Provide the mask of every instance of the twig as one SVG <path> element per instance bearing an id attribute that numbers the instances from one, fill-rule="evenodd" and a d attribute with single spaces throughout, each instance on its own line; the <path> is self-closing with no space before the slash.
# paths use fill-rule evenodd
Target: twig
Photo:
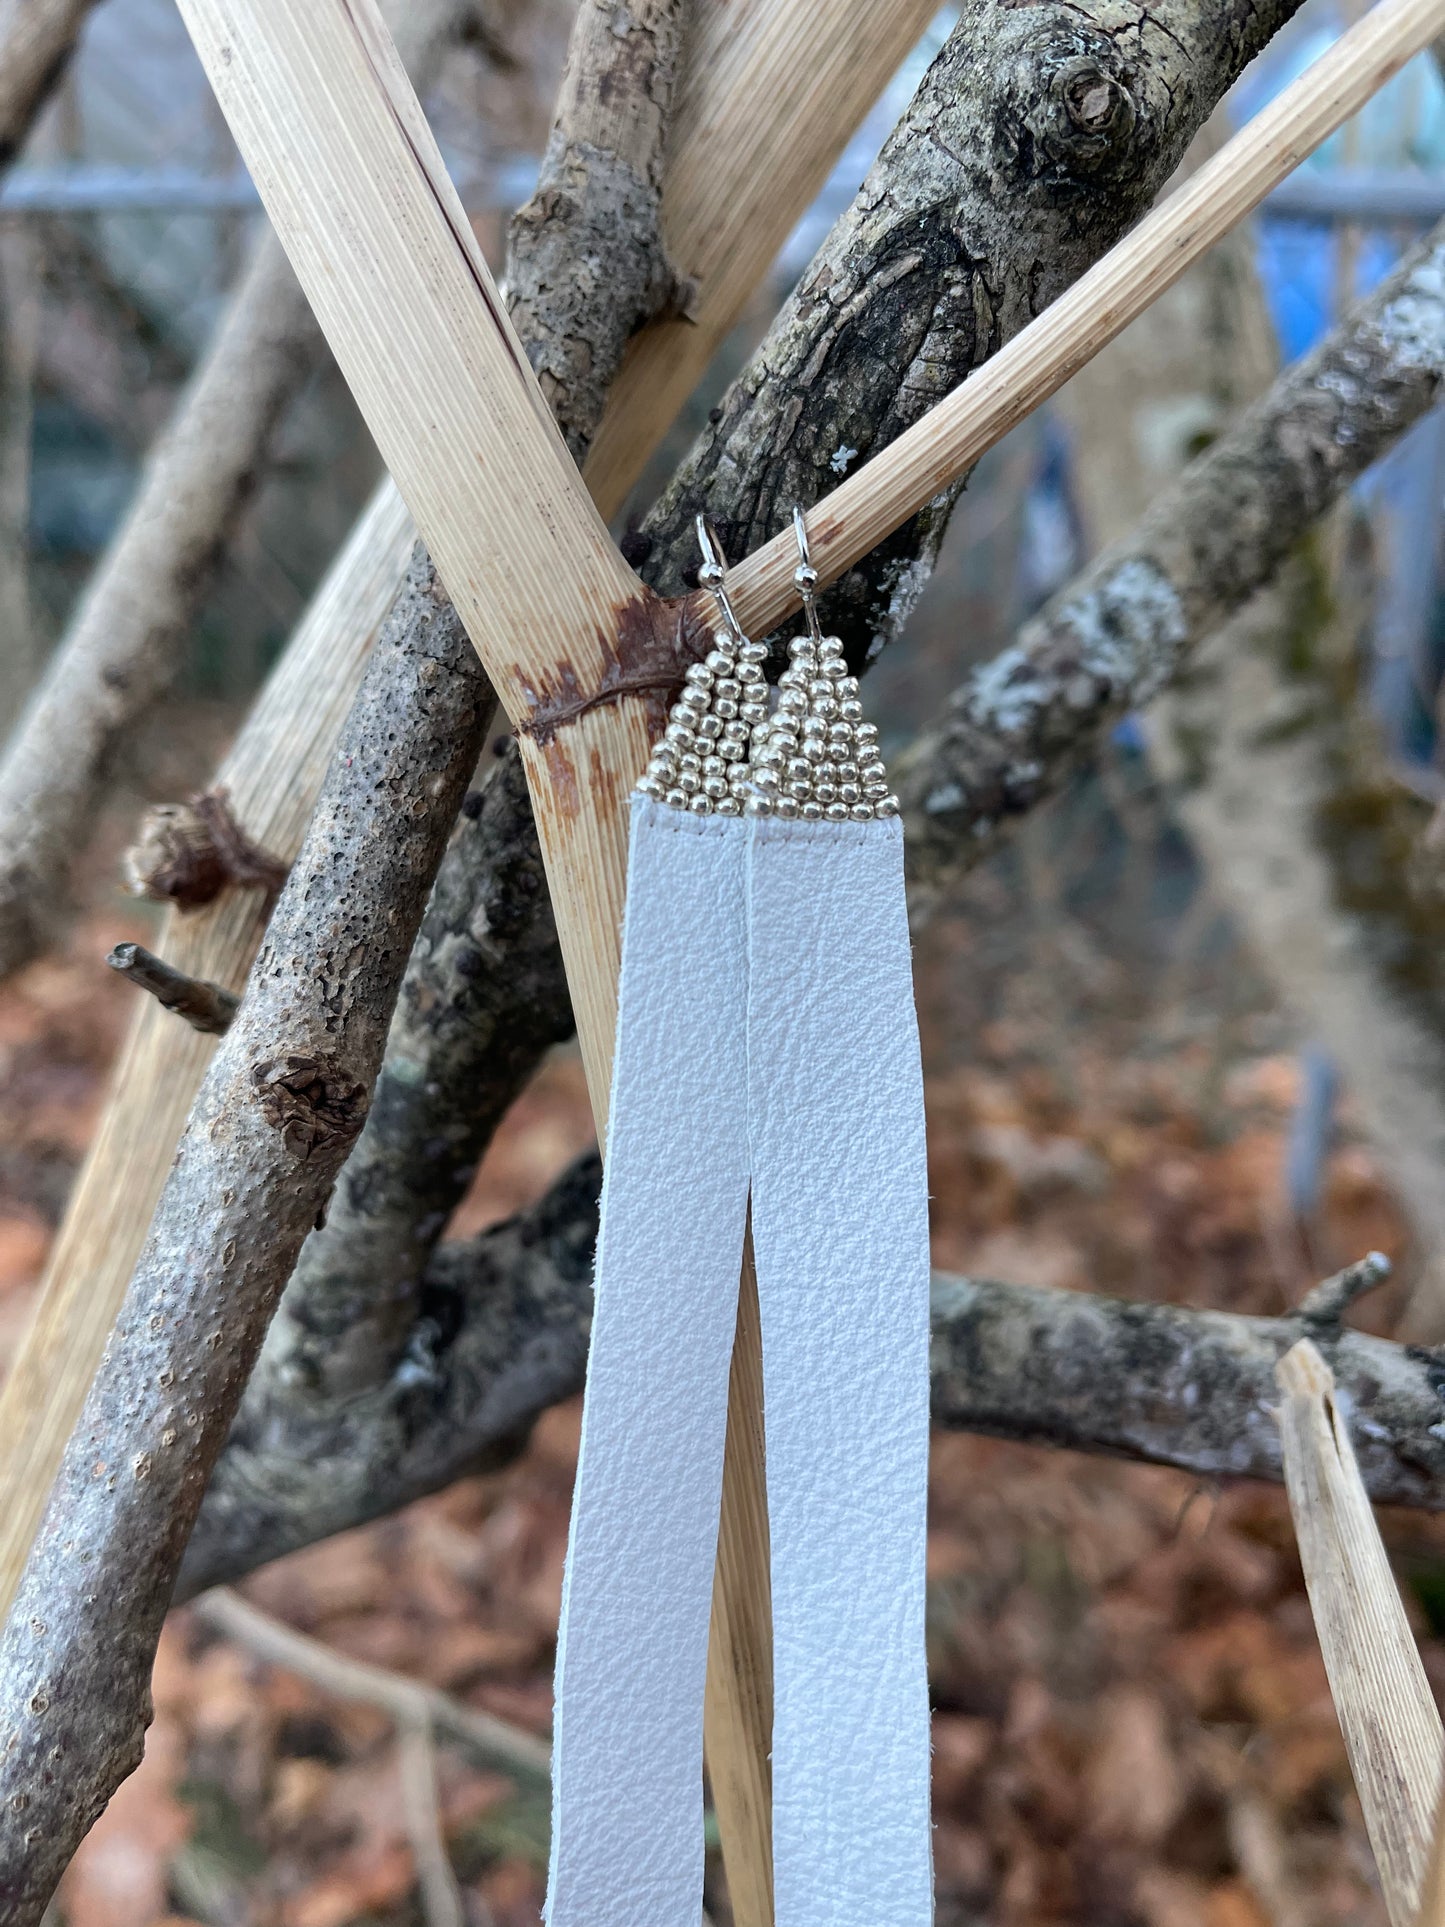
<path id="1" fill-rule="evenodd" d="M 182 661 L 189 623 L 222 541 L 255 482 L 274 426 L 323 349 L 323 340 L 281 249 L 268 232 L 258 239 L 236 291 L 168 426 L 149 452 L 132 504 L 81 598 L 26 713 L 0 757 L 0 977 L 14 970 L 44 949 L 69 903 L 69 877 L 86 845 L 95 805 L 118 744 L 172 682 Z M 397 29 L 421 80 L 436 70 L 447 26 L 458 18 L 461 0 L 426 0 L 401 10 Z"/>
<path id="2" fill-rule="evenodd" d="M 301 851 L 275 910 L 237 1018 L 219 1045 L 169 1176 L 145 1248 L 61 1467 L 0 1642 L 0 1898 L 7 1927 L 26 1927 L 38 1917 L 83 1833 L 142 1754 L 154 1650 L 190 1529 L 275 1303 L 362 1123 L 404 964 L 466 778 L 449 767 L 431 718 L 453 678 L 472 690 L 474 758 L 495 706 L 489 687 L 451 610 L 439 607 L 429 628 L 404 621 L 383 634 L 331 766 Z M 405 703 L 394 709 L 391 653 L 401 648 L 411 659 Z M 433 579 L 423 559 L 414 566 L 412 594 L 427 600 Z"/>
<path id="3" fill-rule="evenodd" d="M 546 1743 L 492 1715 L 473 1708 L 430 1685 L 340 1653 L 336 1648 L 295 1630 L 227 1588 L 218 1588 L 195 1599 L 192 1610 L 207 1624 L 268 1662 L 303 1676 L 334 1697 L 375 1707 L 401 1726 L 425 1726 L 458 1747 L 480 1765 L 504 1773 L 526 1787 L 545 1790 L 550 1780 L 550 1749 Z"/>
<path id="4" fill-rule="evenodd" d="M 1334 1377 L 1312 1340 L 1303 1339 L 1280 1360 L 1275 1375 L 1283 1397 L 1279 1414 L 1286 1483 L 1317 1633 L 1393 1927 L 1412 1927 L 1430 1850 L 1445 1737 L 1337 1403 Z"/>
<path id="5" fill-rule="evenodd" d="M 1382 1285 L 1389 1278 L 1392 1267 L 1385 1255 L 1375 1250 L 1361 1260 L 1313 1287 L 1299 1303 L 1294 1314 L 1304 1322 L 1322 1327 L 1327 1331 L 1340 1328 L 1345 1313 L 1357 1299 Z"/>
<path id="6" fill-rule="evenodd" d="M 375 1707 L 393 1720 L 397 1730 L 403 1800 L 428 1927 L 464 1927 L 465 1912 L 439 1821 L 434 1732 L 450 1739 L 481 1764 L 507 1773 L 524 1785 L 548 1786 L 551 1753 L 545 1744 L 489 1714 L 473 1710 L 440 1690 L 382 1668 L 350 1658 L 282 1623 L 233 1592 L 220 1588 L 198 1599 L 193 1609 L 204 1622 L 264 1660 L 300 1675 L 335 1697 Z"/>
<path id="7" fill-rule="evenodd" d="M 429 1722 L 425 1719 L 402 1721 L 398 1728 L 399 1769 L 404 1810 L 418 1876 L 418 1886 L 426 1927 L 465 1927 L 465 1909 L 440 1823 L 435 1750 Z"/>
<path id="8" fill-rule="evenodd" d="M 163 1008 L 176 1014 L 196 1030 L 219 1036 L 229 1027 L 239 1004 L 239 997 L 214 983 L 193 977 L 172 966 L 137 942 L 123 942 L 111 950 L 105 961 L 109 967 L 155 998 Z"/>

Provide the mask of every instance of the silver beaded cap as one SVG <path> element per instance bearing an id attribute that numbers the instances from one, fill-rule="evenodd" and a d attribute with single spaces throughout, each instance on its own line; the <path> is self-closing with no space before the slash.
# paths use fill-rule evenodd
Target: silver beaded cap
<path id="1" fill-rule="evenodd" d="M 821 635 L 816 608 L 817 575 L 811 564 L 802 513 L 795 508 L 794 524 L 801 560 L 795 576 L 808 622 L 808 633 L 789 644 L 790 665 L 780 678 L 774 708 L 763 673 L 766 645 L 745 638 L 726 592 L 722 562 L 704 517 L 698 517 L 699 541 L 705 555 L 698 582 L 713 594 L 723 620 L 706 660 L 692 665 L 638 790 L 671 806 L 700 814 L 775 816 L 785 819 L 863 821 L 896 815 L 900 806 L 889 788 L 874 725 L 864 721 L 857 680 L 848 672 L 839 637 Z"/>

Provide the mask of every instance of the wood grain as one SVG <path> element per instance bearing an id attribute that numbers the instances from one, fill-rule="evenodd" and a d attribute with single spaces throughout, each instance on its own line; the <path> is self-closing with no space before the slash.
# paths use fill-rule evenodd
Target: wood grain
<path id="1" fill-rule="evenodd" d="M 1283 1396 L 1279 1413 L 1285 1481 L 1317 1632 L 1392 1927 L 1412 1927 L 1430 1855 L 1445 1736 L 1335 1397 L 1335 1378 L 1314 1342 L 1304 1338 L 1282 1357 L 1274 1373 Z"/>

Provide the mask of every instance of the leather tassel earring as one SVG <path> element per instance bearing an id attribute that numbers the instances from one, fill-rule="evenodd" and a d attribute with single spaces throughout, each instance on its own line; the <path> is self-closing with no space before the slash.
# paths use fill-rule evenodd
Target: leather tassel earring
<path id="1" fill-rule="evenodd" d="M 807 633 L 795 640 L 773 704 L 761 672 L 767 648 L 745 637 L 727 595 L 722 558 L 700 517 L 701 573 L 720 614 L 712 652 L 692 670 L 634 798 L 616 1056 L 596 1274 L 596 1308 L 558 1648 L 549 1927 L 696 1927 L 702 1904 L 702 1708 L 738 1276 L 750 1196 L 761 1315 L 774 1633 L 774 1866 L 776 1927 L 925 1927 L 932 1914 L 923 1604 L 928 1421 L 928 1242 L 921 1075 L 903 894 L 901 822 L 839 641 L 820 632 L 804 518 L 795 515 Z"/>

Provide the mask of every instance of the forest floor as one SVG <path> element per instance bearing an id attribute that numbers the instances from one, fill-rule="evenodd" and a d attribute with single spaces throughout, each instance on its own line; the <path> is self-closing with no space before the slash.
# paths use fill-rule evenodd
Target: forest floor
<path id="1" fill-rule="evenodd" d="M 1385 1919 L 1322 1668 L 1282 1493 L 1256 1484 L 1211 1489 L 1175 1472 L 959 1436 L 937 1438 L 929 1587 L 940 1927 L 1022 1927 L 1381 1927 Z M 1376 1245 L 1410 1261 L 1385 1183 L 1344 1113 L 1323 1171 L 1321 1204 L 1305 1229 L 1289 1217 L 1281 1187 L 1299 1044 L 1197 894 L 1171 889 L 1167 826 L 1151 818 L 1084 910 L 1048 879 L 1099 865 L 1035 837 L 1004 877 L 990 871 L 919 945 L 918 973 L 927 1062 L 937 1263 L 1028 1283 L 1278 1313 L 1322 1273 Z M 406 1927 L 422 1921 L 390 1722 L 248 1654 L 182 1610 L 162 1641 L 146 1763 L 112 1803 L 65 1881 L 57 1917 L 70 1927 Z M 275 1565 L 243 1588 L 250 1601 L 315 1637 L 545 1735 L 578 1409 L 550 1413 L 516 1465 Z M 135 993 L 99 965 L 109 945 L 153 926 L 112 891 L 98 858 L 92 908 L 64 951 L 0 992 L 0 1363 L 12 1351 Z M 475 1927 L 533 1927 L 541 1907 L 546 1805 L 440 1747 L 440 1812 Z M 525 1204 L 590 1137 L 580 1068 L 560 1052 L 517 1106 L 479 1174 L 458 1228 L 472 1230 Z M 1381 1520 L 1436 1684 L 1445 1684 L 1445 1525 L 1397 1512 Z M 1362 1308 L 1362 1323 L 1387 1331 L 1401 1287 Z M 729 1918 L 716 1869 L 709 1894 L 718 1922 Z"/>

